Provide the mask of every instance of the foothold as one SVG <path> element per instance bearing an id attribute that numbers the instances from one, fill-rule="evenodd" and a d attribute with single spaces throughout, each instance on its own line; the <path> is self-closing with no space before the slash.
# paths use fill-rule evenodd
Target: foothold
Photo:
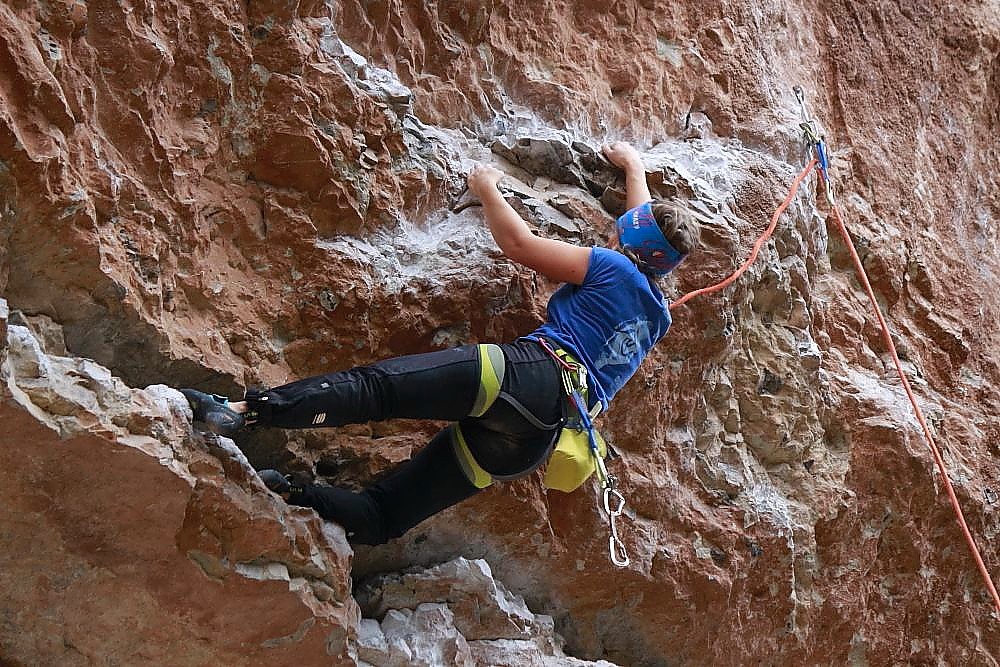
<path id="1" fill-rule="evenodd" d="M 765 368 L 762 375 L 760 382 L 757 389 L 757 393 L 761 395 L 775 395 L 783 388 L 783 382 L 781 378 Z"/>

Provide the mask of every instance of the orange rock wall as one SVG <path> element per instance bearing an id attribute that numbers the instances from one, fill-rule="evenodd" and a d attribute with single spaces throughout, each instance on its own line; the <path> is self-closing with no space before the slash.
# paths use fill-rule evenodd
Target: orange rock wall
<path id="1" fill-rule="evenodd" d="M 1000 575 L 997 510 L 998 302 L 992 299 L 997 270 L 1000 5 L 994 0 L 943 7 L 930 2 L 490 3 L 143 1 L 12 0 L 0 10 L 0 295 L 40 336 L 65 341 L 52 355 L 92 359 L 135 388 L 162 382 L 232 392 L 400 354 L 468 342 L 509 340 L 538 324 L 553 285 L 502 259 L 462 189 L 472 161 L 494 162 L 510 174 L 504 192 L 540 233 L 583 243 L 604 242 L 623 184 L 594 153 L 603 142 L 625 138 L 641 148 L 654 193 L 686 196 L 705 226 L 704 247 L 667 286 L 672 296 L 715 282 L 739 265 L 804 162 L 793 85 L 800 84 L 831 145 L 837 198 L 947 463 L 962 506 L 994 575 Z M 536 613 L 551 615 L 570 655 L 625 664 L 993 664 L 1000 659 L 1000 629 L 847 257 L 814 183 L 804 187 L 755 266 L 734 287 L 678 309 L 672 331 L 618 398 L 603 424 L 623 456 L 613 464 L 629 500 L 623 534 L 633 565 L 620 571 L 606 561 L 606 526 L 588 493 L 546 495 L 535 479 L 498 487 L 428 522 L 395 544 L 354 553 L 354 577 L 477 557 Z M 421 445 L 435 424 L 362 425 L 333 432 L 265 433 L 237 440 L 255 467 L 279 466 L 336 481 L 362 484 Z M 53 446 L 47 413 L 94 426 L 110 409 L 92 405 L 90 417 L 9 388 L 2 393 L 8 467 L 44 477 Z M 168 529 L 131 557 L 129 590 L 156 589 L 149 560 L 198 550 Z M 162 470 L 164 491 L 184 495 L 203 475 L 228 489 L 233 475 L 210 465 L 184 474 Z M 21 485 L 4 485 L 4 528 L 32 510 Z M 61 546 L 45 552 L 6 550 L 19 567 L 71 557 Z M 53 600 L 32 609 L 86 625 L 93 616 Z M 26 644 L 2 632 L 0 658 L 30 664 Z M 347 614 L 338 655 L 349 661 L 357 627 Z M 50 483 L 54 507 L 66 508 L 80 490 Z M 237 511 L 224 499 L 204 503 L 205 521 Z M 148 479 L 111 456 L 104 474 Z M 115 516 L 99 493 L 85 506 L 92 517 Z M 179 526 L 192 501 L 177 497 Z M 27 603 L 8 593 L 2 612 Z M 236 665 L 227 645 L 215 658 Z M 101 661 L 100 641 L 86 654 Z"/>

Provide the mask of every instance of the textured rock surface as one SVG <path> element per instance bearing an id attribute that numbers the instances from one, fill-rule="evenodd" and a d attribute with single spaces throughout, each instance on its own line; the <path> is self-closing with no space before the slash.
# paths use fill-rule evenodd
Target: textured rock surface
<path id="1" fill-rule="evenodd" d="M 521 597 L 513 595 L 494 579 L 486 561 L 459 558 L 437 566 L 412 573 L 377 577 L 354 591 L 366 615 L 383 619 L 380 624 L 368 617 L 362 621 L 358 641 L 358 657 L 378 665 L 485 665 L 518 667 L 568 665 L 612 667 L 608 661 L 588 662 L 566 656 L 562 649 L 562 639 L 555 635 L 552 617 L 532 614 Z"/>
<path id="2" fill-rule="evenodd" d="M 623 185 L 595 153 L 602 142 L 623 137 L 641 146 L 654 192 L 687 196 L 705 224 L 705 249 L 668 284 L 673 296 L 715 282 L 739 264 L 802 163 L 792 85 L 802 85 L 831 142 L 839 200 L 945 458 L 958 496 L 995 576 L 1000 575 L 996 414 L 1000 408 L 998 262 L 1000 78 L 1000 5 L 994 0 L 941 7 L 928 2 L 608 3 L 197 2 L 15 0 L 0 5 L 0 295 L 11 306 L 0 322 L 3 349 L 0 658 L 10 663 L 228 664 L 353 662 L 364 648 L 391 665 L 409 650 L 486 664 L 548 664 L 563 637 L 568 655 L 623 664 L 997 664 L 999 628 L 840 242 L 811 186 L 805 188 L 756 264 L 736 286 L 678 309 L 674 328 L 618 399 L 603 423 L 623 456 L 614 464 L 629 500 L 624 536 L 633 564 L 622 572 L 607 563 L 605 523 L 588 493 L 545 495 L 535 479 L 504 485 L 429 521 L 395 544 L 351 554 L 339 531 L 266 495 L 233 445 L 191 436 L 177 394 L 151 385 L 196 385 L 225 392 L 455 343 L 511 339 L 537 325 L 552 286 L 501 258 L 463 190 L 463 175 L 473 159 L 495 162 L 509 172 L 508 198 L 544 234 L 583 243 L 603 242 Z M 478 647 L 465 610 L 433 591 L 359 616 L 348 578 L 452 563 L 483 558 L 542 633 Z M 237 443 L 253 462 L 361 484 L 418 448 L 436 425 L 420 422 L 358 426 L 333 432 L 263 433 Z"/>
<path id="3" fill-rule="evenodd" d="M 0 371 L 0 412 L 4 426 L 0 441 L 2 633 L 0 651 L 5 664 L 213 664 L 253 665 L 267 659 L 308 663 L 323 655 L 329 664 L 352 664 L 350 642 L 360 616 L 349 586 L 351 552 L 339 527 L 325 525 L 307 511 L 290 512 L 264 489 L 232 441 L 192 439 L 186 402 L 179 393 L 161 385 L 132 390 L 93 361 L 46 354 L 28 328 L 9 323 L 3 300 L 0 316 L 6 329 Z"/>

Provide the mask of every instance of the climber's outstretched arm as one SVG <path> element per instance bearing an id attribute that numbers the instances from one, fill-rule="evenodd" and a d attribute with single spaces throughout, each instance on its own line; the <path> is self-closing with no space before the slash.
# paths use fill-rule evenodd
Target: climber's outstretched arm
<path id="1" fill-rule="evenodd" d="M 582 247 L 556 240 L 543 238 L 534 234 L 527 224 L 507 202 L 495 186 L 504 173 L 492 167 L 481 165 L 472 170 L 468 178 L 469 189 L 481 201 L 487 223 L 494 238 L 503 253 L 513 261 L 533 269 L 556 281 L 582 284 L 589 266 L 590 248 Z"/>
<path id="2" fill-rule="evenodd" d="M 645 178 L 645 170 L 638 152 L 629 144 L 625 142 L 618 142 L 604 146 L 603 151 L 605 155 L 611 162 L 624 170 L 626 181 L 626 208 L 632 209 L 652 199 Z"/>

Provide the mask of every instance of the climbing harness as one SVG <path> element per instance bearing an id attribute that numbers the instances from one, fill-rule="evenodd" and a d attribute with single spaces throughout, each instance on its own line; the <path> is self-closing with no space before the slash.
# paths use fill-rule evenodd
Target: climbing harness
<path id="1" fill-rule="evenodd" d="M 498 475 L 485 470 L 476 460 L 461 429 L 461 423 L 451 427 L 451 443 L 458 463 L 468 480 L 478 489 L 486 488 L 496 481 L 510 481 L 524 477 L 545 465 L 543 484 L 546 488 L 567 492 L 574 491 L 596 472 L 603 492 L 603 506 L 608 517 L 610 530 L 609 547 L 611 562 L 622 568 L 631 562 L 618 535 L 616 519 L 624 513 L 625 499 L 617 488 L 617 479 L 607 471 L 604 460 L 610 450 L 593 423 L 602 406 L 598 402 L 592 412 L 586 409 L 587 372 L 585 367 L 562 349 L 552 348 L 543 338 L 534 338 L 558 364 L 566 402 L 562 423 L 543 424 L 513 397 L 502 390 L 505 365 L 502 350 L 496 345 L 480 345 L 478 351 L 480 362 L 480 385 L 470 416 L 482 416 L 496 400 L 505 400 L 540 430 L 557 430 L 551 442 L 539 458 L 526 469 L 514 475 Z"/>
<path id="2" fill-rule="evenodd" d="M 503 352 L 499 345 L 491 344 L 479 344 L 478 351 L 480 370 L 480 381 L 476 398 L 469 416 L 481 418 L 498 399 L 504 401 L 516 411 L 529 423 L 540 431 L 552 431 L 558 428 L 562 423 L 544 423 L 516 398 L 502 389 L 504 379 L 506 372 L 506 364 Z M 535 460 L 524 469 L 514 474 L 502 474 L 490 473 L 479 464 L 472 452 L 462 430 L 461 423 L 456 423 L 451 426 L 451 444 L 458 463 L 465 476 L 476 488 L 481 489 L 488 487 L 495 481 L 512 481 L 526 477 L 545 464 L 556 445 L 556 436 Z"/>

